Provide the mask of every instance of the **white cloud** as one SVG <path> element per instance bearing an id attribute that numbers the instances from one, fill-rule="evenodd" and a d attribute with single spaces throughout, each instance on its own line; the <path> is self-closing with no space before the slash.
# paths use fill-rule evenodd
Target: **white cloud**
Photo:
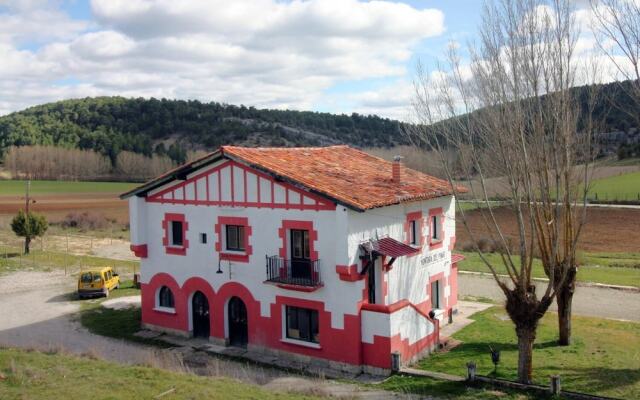
<path id="1" fill-rule="evenodd" d="M 60 97 L 111 94 L 193 98 L 266 107 L 308 109 L 316 105 L 326 89 L 342 82 L 375 78 L 398 78 L 410 73 L 406 67 L 415 45 L 427 38 L 439 35 L 444 31 L 444 15 L 436 9 L 420 10 L 404 4 L 385 1 L 321 0 L 282 2 L 275 0 L 228 1 L 164 0 L 92 0 L 91 5 L 95 22 L 72 20 L 60 10 L 39 3 L 12 5 L 0 17 L 8 25 L 0 28 L 0 98 L 9 100 L 0 103 L 0 114 Z M 20 50 L 19 43 L 46 39 L 46 43 L 36 50 Z M 382 114 L 389 115 L 380 102 Z M 35 94 L 39 89 L 42 94 L 39 99 Z M 373 107 L 363 103 L 362 108 Z"/>

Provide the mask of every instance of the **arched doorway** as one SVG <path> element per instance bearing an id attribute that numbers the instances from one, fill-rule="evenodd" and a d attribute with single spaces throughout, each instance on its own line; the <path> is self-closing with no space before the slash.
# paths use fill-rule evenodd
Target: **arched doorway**
<path id="1" fill-rule="evenodd" d="M 193 294 L 192 301 L 192 312 L 193 332 L 193 336 L 196 337 L 209 338 L 210 334 L 209 304 L 205 295 L 201 291 L 197 291 Z"/>
<path id="2" fill-rule="evenodd" d="M 229 301 L 228 308 L 229 343 L 233 346 L 246 347 L 248 340 L 248 324 L 246 307 L 243 301 L 237 297 L 232 297 Z"/>

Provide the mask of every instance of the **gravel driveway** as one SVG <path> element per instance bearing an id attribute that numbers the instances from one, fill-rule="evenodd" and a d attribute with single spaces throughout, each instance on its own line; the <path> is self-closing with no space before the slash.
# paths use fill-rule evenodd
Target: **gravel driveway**
<path id="1" fill-rule="evenodd" d="M 618 319 L 623 320 L 640 321 L 640 292 L 634 291 L 628 291 L 597 287 L 579 286 L 576 290 L 572 305 L 574 314 L 595 317 Z M 458 274 L 459 296 L 485 297 L 498 301 L 504 301 L 504 295 L 497 285 L 492 277 L 475 275 Z M 546 289 L 546 282 L 536 282 L 539 292 Z M 557 309 L 554 301 L 550 309 L 554 311 Z"/>
<path id="2" fill-rule="evenodd" d="M 239 362 L 211 357 L 190 347 L 160 349 L 105 337 L 90 333 L 74 319 L 74 315 L 80 308 L 80 302 L 70 296 L 75 287 L 75 281 L 60 272 L 19 272 L 0 277 L 0 346 L 25 348 L 43 351 L 63 351 L 80 355 L 85 354 L 125 364 L 145 364 L 160 368 L 196 373 L 201 375 L 230 377 L 278 391 L 294 391 L 305 394 L 368 399 L 416 399 L 416 396 L 383 391 L 367 390 L 357 385 L 325 379 L 317 379 L 289 374 L 277 369 L 267 368 Z"/>

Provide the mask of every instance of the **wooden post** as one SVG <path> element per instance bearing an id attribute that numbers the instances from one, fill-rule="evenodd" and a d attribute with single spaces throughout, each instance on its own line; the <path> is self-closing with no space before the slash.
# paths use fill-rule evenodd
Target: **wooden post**
<path id="1" fill-rule="evenodd" d="M 560 395 L 561 389 L 561 380 L 559 375 L 552 375 L 550 378 L 550 393 L 553 395 Z"/>
<path id="2" fill-rule="evenodd" d="M 469 362 L 466 364 L 468 369 L 467 381 L 472 382 L 476 381 L 475 380 L 476 374 L 476 366 L 475 362 L 471 361 L 473 362 Z"/>

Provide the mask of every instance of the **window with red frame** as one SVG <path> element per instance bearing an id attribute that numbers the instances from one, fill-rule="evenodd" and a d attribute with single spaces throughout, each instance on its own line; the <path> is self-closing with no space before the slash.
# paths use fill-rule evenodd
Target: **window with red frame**
<path id="1" fill-rule="evenodd" d="M 244 217 L 232 217 L 220 216 L 215 226 L 215 231 L 217 239 L 215 245 L 215 249 L 219 252 L 221 260 L 225 260 L 241 262 L 249 262 L 249 258 L 252 253 L 252 247 L 250 243 L 250 237 L 252 233 L 252 229 L 248 222 L 248 218 Z"/>
<path id="2" fill-rule="evenodd" d="M 189 242 L 186 236 L 186 232 L 188 229 L 188 223 L 186 222 L 184 214 L 170 213 L 166 213 L 162 225 L 164 231 L 163 244 L 168 254 L 185 255 L 186 251 L 189 246 Z"/>

